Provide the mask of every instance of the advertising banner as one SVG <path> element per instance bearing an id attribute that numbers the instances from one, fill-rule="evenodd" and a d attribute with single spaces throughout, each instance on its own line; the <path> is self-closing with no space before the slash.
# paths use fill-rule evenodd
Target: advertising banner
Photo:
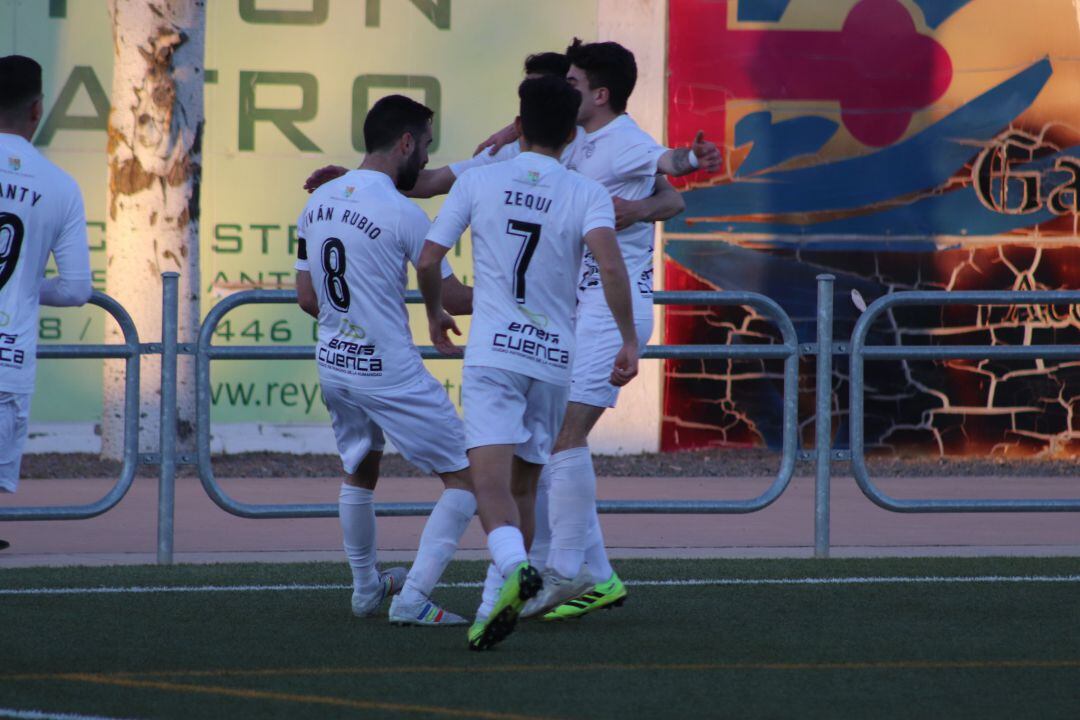
<path id="1" fill-rule="evenodd" d="M 669 143 L 687 143 L 700 128 L 725 145 L 726 167 L 721 177 L 689 180 L 686 213 L 666 224 L 665 275 L 668 290 L 710 288 L 759 291 L 779 301 L 796 322 L 802 341 L 814 341 L 815 275 L 826 272 L 837 276 L 835 338 L 848 337 L 861 309 L 849 299 L 853 291 L 868 301 L 890 292 L 914 289 L 1074 289 L 1080 287 L 1077 222 L 1080 197 L 1079 10 L 1071 0 L 673 0 L 669 5 Z M 1076 362 L 952 362 L 871 363 L 867 371 L 867 445 L 890 449 L 909 447 L 944 453 L 1065 453 L 1077 450 L 1074 411 L 1080 391 Z M 663 448 L 715 445 L 779 445 L 781 408 L 777 367 L 753 362 L 668 362 L 665 380 Z M 874 344 L 1005 344 L 1078 343 L 1080 316 L 1070 307 L 932 307 L 892 313 L 875 327 Z M 668 310 L 666 342 L 770 342 L 776 335 L 763 321 L 742 311 L 720 313 Z M 847 407 L 846 361 L 838 361 L 834 385 L 840 419 Z M 803 382 L 804 441 L 813 437 L 813 383 Z M 837 442 L 846 442 L 846 428 L 840 424 Z"/>
<path id="2" fill-rule="evenodd" d="M 524 57 L 533 52 L 564 49 L 575 35 L 591 39 L 596 34 L 596 3 L 579 0 L 363 0 L 217 0 L 207 3 L 206 102 L 201 232 L 202 313 L 225 295 L 247 288 L 292 288 L 297 240 L 296 220 L 307 198 L 300 185 L 312 170 L 328 163 L 356 167 L 363 153 L 362 126 L 368 107 L 382 96 L 399 91 L 435 109 L 435 135 L 429 168 L 470 156 L 479 141 L 514 118 Z M 106 186 L 105 146 L 112 67 L 112 34 L 106 3 L 100 0 L 0 0 L 0 54 L 19 53 L 35 57 L 45 68 L 46 116 L 34 144 L 79 181 L 86 199 L 95 287 L 104 290 Z M 229 423 L 326 423 L 314 363 L 279 361 L 215 362 L 211 392 L 215 431 Z M 101 363 L 92 361 L 42 361 L 32 420 L 94 423 L 101 413 Z M 215 342 L 223 344 L 313 344 L 315 323 L 293 306 L 265 305 L 238 309 L 220 326 Z M 106 317 L 97 307 L 67 310 L 41 309 L 41 342 L 101 342 Z M 460 363 L 437 361 L 428 366 L 458 403 Z M 471 251 L 467 237 L 449 258 L 458 276 L 471 283 Z M 413 306 L 413 333 L 420 344 L 429 344 L 420 306 Z M 420 202 L 432 218 L 442 199 Z"/>

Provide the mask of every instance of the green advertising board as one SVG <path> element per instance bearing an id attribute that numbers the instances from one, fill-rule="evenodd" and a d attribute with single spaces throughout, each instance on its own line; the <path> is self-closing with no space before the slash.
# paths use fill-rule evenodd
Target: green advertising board
<path id="1" fill-rule="evenodd" d="M 206 107 L 200 253 L 203 315 L 222 297 L 245 288 L 292 288 L 296 241 L 295 222 L 307 198 L 300 185 L 312 169 L 328 163 L 356 166 L 363 152 L 362 125 L 367 107 L 386 93 L 402 92 L 428 104 L 437 112 L 431 168 L 468 156 L 479 141 L 513 118 L 523 58 L 531 52 L 563 49 L 574 36 L 596 36 L 596 3 L 579 0 L 218 0 L 207 3 Z M 45 68 L 46 117 L 34 143 L 79 181 L 86 202 L 95 288 L 105 290 L 106 128 L 112 72 L 111 24 L 105 0 L 0 0 L 0 54 L 21 53 L 38 59 Z M 292 361 L 216 363 L 211 390 L 215 422 L 304 423 L 325 421 L 314 364 Z M 94 422 L 101 413 L 101 364 L 97 361 L 42 361 L 33 408 L 34 422 Z M 312 344 L 315 323 L 296 308 L 278 305 L 239 308 L 218 328 L 217 344 Z M 41 309 L 41 342 L 102 342 L 107 317 L 97 308 Z M 428 366 L 459 402 L 460 363 L 435 360 Z M 469 283 L 472 268 L 468 237 L 450 257 L 456 273 Z M 426 345 L 426 327 L 414 305 L 413 328 L 417 341 Z M 420 202 L 432 218 L 441 200 Z"/>

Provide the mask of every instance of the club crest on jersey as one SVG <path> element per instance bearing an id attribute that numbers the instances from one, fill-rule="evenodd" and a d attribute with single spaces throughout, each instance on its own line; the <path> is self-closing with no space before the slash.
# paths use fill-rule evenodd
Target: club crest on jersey
<path id="1" fill-rule="evenodd" d="M 21 166 L 21 158 L 14 156 L 8 156 L 8 165 L 11 170 L 16 172 L 20 170 Z"/>
<path id="2" fill-rule="evenodd" d="M 352 323 L 347 319 L 343 319 L 339 332 L 341 336 L 359 340 L 366 338 L 366 331 L 362 327 Z"/>
<path id="3" fill-rule="evenodd" d="M 530 170 L 527 174 L 529 181 L 534 184 L 538 183 L 540 178 L 540 173 L 537 171 Z"/>
<path id="4" fill-rule="evenodd" d="M 353 194 L 355 190 L 355 186 L 347 186 L 345 189 L 345 198 L 350 198 L 352 194 Z"/>
<path id="5" fill-rule="evenodd" d="M 586 158 L 591 158 L 595 151 L 595 142 L 590 142 L 584 146 L 583 151 Z"/>
<path id="6" fill-rule="evenodd" d="M 543 329 L 547 327 L 549 323 L 548 317 L 542 314 L 533 312 L 523 305 L 516 305 L 517 309 L 534 325 L 539 328 Z"/>

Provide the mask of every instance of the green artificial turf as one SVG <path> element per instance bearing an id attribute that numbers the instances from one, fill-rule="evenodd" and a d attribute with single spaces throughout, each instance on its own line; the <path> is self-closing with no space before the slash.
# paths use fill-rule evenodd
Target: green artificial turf
<path id="1" fill-rule="evenodd" d="M 121 718 L 264 717 L 313 718 L 696 718 L 700 717 L 899 718 L 1080 717 L 1080 582 L 1017 582 L 635 586 L 625 607 L 564 624 L 528 622 L 491 653 L 468 652 L 463 628 L 394 628 L 383 618 L 355 619 L 350 613 L 347 588 L 270 591 L 11 595 L 2 590 L 37 588 L 308 584 L 346 584 L 344 564 L 16 569 L 0 571 L 0 709 Z M 625 581 L 713 579 L 969 576 L 1080 576 L 1080 559 L 962 559 L 723 561 L 623 561 L 616 566 Z M 451 609 L 469 615 L 478 603 L 479 587 L 437 589 L 436 597 Z M 456 563 L 445 576 L 448 582 L 480 582 L 482 563 Z"/>

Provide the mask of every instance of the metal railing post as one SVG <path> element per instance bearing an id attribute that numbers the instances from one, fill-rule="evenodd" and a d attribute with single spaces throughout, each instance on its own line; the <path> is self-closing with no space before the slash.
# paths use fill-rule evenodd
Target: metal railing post
<path id="1" fill-rule="evenodd" d="M 818 290 L 817 305 L 816 409 L 815 423 L 816 427 L 815 449 L 816 459 L 815 508 L 815 541 L 814 558 L 829 558 L 830 540 L 830 487 L 832 419 L 832 371 L 833 295 L 835 276 L 828 274 L 817 275 Z"/>
<path id="2" fill-rule="evenodd" d="M 162 350 L 161 363 L 159 492 L 158 511 L 157 564 L 173 564 L 176 458 L 177 414 L 178 291 L 178 273 L 167 272 L 162 274 Z"/>

